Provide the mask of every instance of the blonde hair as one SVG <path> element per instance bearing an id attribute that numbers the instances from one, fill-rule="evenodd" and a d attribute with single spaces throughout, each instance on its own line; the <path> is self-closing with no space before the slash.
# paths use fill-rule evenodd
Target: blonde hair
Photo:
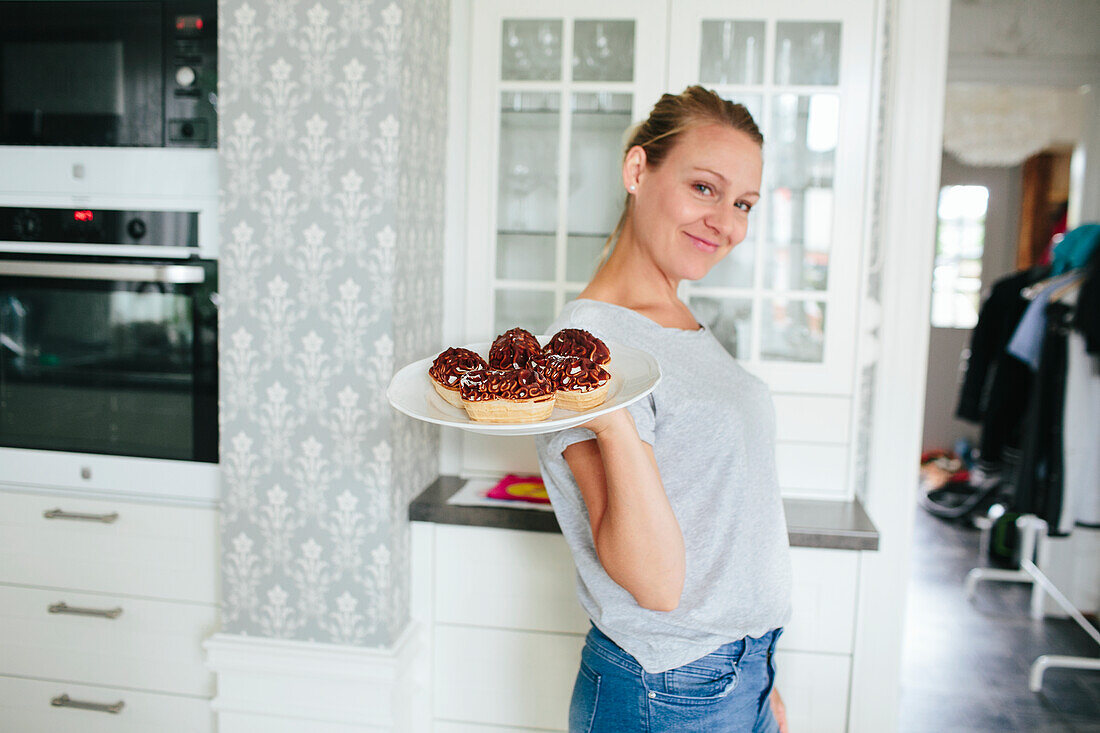
<path id="1" fill-rule="evenodd" d="M 648 118 L 627 130 L 623 157 L 636 145 L 646 150 L 646 166 L 659 167 L 673 148 L 681 134 L 691 128 L 710 123 L 720 124 L 745 133 L 759 146 L 763 146 L 763 136 L 745 105 L 726 100 L 702 86 L 693 85 L 677 95 L 665 93 L 652 109 Z M 631 210 L 632 197 L 627 193 L 618 222 L 605 242 L 596 266 L 597 270 L 605 263 L 621 234 Z"/>

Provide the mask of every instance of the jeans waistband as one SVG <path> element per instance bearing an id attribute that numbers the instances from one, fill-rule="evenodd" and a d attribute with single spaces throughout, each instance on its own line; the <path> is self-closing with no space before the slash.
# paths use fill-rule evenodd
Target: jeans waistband
<path id="1" fill-rule="evenodd" d="M 736 664 L 744 657 L 771 653 L 784 629 L 779 628 L 768 631 L 760 637 L 745 637 L 739 640 L 726 643 L 704 656 L 722 656 L 732 658 Z M 633 656 L 623 649 L 592 623 L 588 639 L 598 651 L 605 652 L 604 656 L 614 656 L 610 661 L 623 663 L 619 666 L 640 670 L 640 666 Z"/>

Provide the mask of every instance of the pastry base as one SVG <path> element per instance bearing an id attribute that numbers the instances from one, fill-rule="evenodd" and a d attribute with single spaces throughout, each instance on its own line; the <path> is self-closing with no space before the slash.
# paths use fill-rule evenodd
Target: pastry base
<path id="1" fill-rule="evenodd" d="M 568 391 L 555 391 L 557 407 L 573 411 L 584 411 L 598 406 L 606 400 L 610 384 L 610 380 L 602 386 L 586 392 Z"/>
<path id="2" fill-rule="evenodd" d="M 549 396 L 519 401 L 503 399 L 498 399 L 483 401 L 462 401 L 470 420 L 487 423 L 527 423 L 538 422 L 546 419 L 550 416 L 555 405 L 555 397 Z"/>
<path id="3" fill-rule="evenodd" d="M 449 404 L 459 409 L 463 409 L 463 404 L 458 389 L 448 389 L 442 385 L 432 377 L 430 377 L 433 386 L 438 394 Z"/>

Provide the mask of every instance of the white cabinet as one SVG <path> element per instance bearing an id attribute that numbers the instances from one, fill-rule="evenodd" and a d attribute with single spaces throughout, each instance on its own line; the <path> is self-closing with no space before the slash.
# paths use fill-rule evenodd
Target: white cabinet
<path id="1" fill-rule="evenodd" d="M 576 601 L 574 565 L 563 537 L 557 534 L 417 522 L 413 524 L 412 615 L 424 628 L 430 648 L 432 717 L 434 733 L 457 733 L 476 730 L 566 730 L 570 696 L 589 622 Z M 777 651 L 778 680 L 794 729 L 824 733 L 843 733 L 846 729 L 860 552 L 793 547 L 794 611 Z"/>
<path id="2" fill-rule="evenodd" d="M 19 731 L 158 731 L 188 733 L 214 730 L 209 702 L 214 692 L 214 678 L 204 667 L 200 642 L 218 628 L 218 522 L 216 509 L 88 498 L 72 495 L 4 491 L 0 493 L 0 649 L 0 718 Z"/>
<path id="3" fill-rule="evenodd" d="M 619 172 L 626 128 L 646 116 L 661 93 L 700 83 L 749 108 L 764 134 L 764 189 L 745 241 L 701 281 L 685 285 L 683 295 L 731 352 L 779 392 L 851 395 L 871 116 L 875 0 L 782 0 L 764 5 L 724 0 L 569 1 L 547 6 L 532 0 L 489 0 L 472 4 L 467 196 L 468 226 L 467 335 L 471 341 L 488 339 L 517 323 L 540 333 L 566 301 L 580 291 L 591 275 L 605 239 L 614 227 L 625 197 Z"/>
<path id="4" fill-rule="evenodd" d="M 470 12 L 466 108 L 466 186 L 449 201 L 466 212 L 463 341 L 486 341 L 516 324 L 541 333 L 564 304 L 579 293 L 593 273 L 603 243 L 616 224 L 625 197 L 619 172 L 626 129 L 646 116 L 661 93 L 699 83 L 749 108 L 765 136 L 763 195 L 751 215 L 747 238 L 701 281 L 681 283 L 681 297 L 746 368 L 769 383 L 777 402 L 779 436 L 778 469 L 785 498 L 853 499 L 853 415 L 858 414 L 856 354 L 872 148 L 878 0 L 779 0 L 766 4 L 712 0 L 666 0 L 540 3 L 533 0 L 481 0 L 455 4 L 455 12 Z M 463 435 L 461 471 L 535 471 L 530 439 L 486 441 Z"/>

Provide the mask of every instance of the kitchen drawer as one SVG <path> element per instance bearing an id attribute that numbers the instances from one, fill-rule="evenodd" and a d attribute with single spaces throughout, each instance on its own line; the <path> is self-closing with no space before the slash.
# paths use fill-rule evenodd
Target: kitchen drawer
<path id="1" fill-rule="evenodd" d="M 212 697 L 214 692 L 214 676 L 204 668 L 201 641 L 216 630 L 218 619 L 217 606 L 127 598 L 123 597 L 0 585 L 0 674 L 79 681 L 86 683 Z M 49 607 L 62 602 L 72 609 L 122 610 L 115 618 L 68 613 L 50 613 Z"/>
<path id="2" fill-rule="evenodd" d="M 776 685 L 786 705 L 790 731 L 811 731 L 815 733 L 844 733 L 847 729 L 847 715 L 852 657 L 845 655 L 778 651 L 776 655 Z"/>
<path id="3" fill-rule="evenodd" d="M 206 699 L 131 691 L 99 686 L 89 686 L 0 676 L 0 718 L 4 730 L 19 733 L 213 733 L 214 725 L 210 702 Z M 124 703 L 118 714 L 54 706 L 50 701 L 62 695 L 68 695 L 71 700 L 105 704 Z"/>
<path id="4" fill-rule="evenodd" d="M 780 650 L 825 652 L 851 654 L 853 650 L 857 582 L 860 553 L 846 550 L 791 548 L 793 578 L 792 593 L 792 616 L 778 645 Z"/>
<path id="5" fill-rule="evenodd" d="M 210 509 L 0 491 L 0 582 L 211 603 L 218 603 L 217 575 L 219 546 L 217 511 Z M 43 514 L 57 508 L 66 513 L 97 515 L 118 514 L 112 523 L 59 518 L 48 519 Z"/>
<path id="6" fill-rule="evenodd" d="M 478 527 L 466 527 L 440 524 L 435 526 L 435 618 L 436 622 L 501 627 L 505 628 L 586 634 L 590 623 L 576 599 L 574 563 L 568 547 L 562 535 Z"/>
<path id="7" fill-rule="evenodd" d="M 435 627 L 433 674 L 434 717 L 450 721 L 489 725 L 564 730 L 568 727 L 568 709 L 585 636 L 440 625 Z"/>

